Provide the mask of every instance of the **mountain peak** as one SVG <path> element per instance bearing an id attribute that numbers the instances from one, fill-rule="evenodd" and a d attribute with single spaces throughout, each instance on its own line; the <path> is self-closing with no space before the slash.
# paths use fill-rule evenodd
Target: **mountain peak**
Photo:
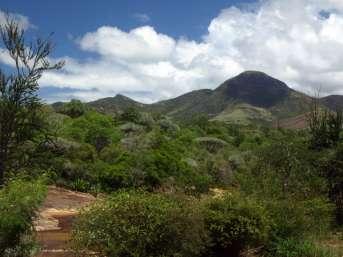
<path id="1" fill-rule="evenodd" d="M 251 104 L 251 105 L 266 108 L 268 108 L 280 102 L 288 96 L 292 90 L 283 82 L 274 78 L 270 76 L 265 73 L 257 71 L 246 71 L 233 78 L 228 80 L 215 90 L 221 94 L 225 94 L 227 99 L 233 99 Z"/>
<path id="2" fill-rule="evenodd" d="M 271 77 L 270 76 L 263 72 L 254 70 L 249 70 L 245 71 L 239 74 L 237 77 L 241 76 L 245 77 L 246 76 L 267 76 Z"/>
<path id="3" fill-rule="evenodd" d="M 112 98 L 117 99 L 127 99 L 125 100 L 130 99 L 130 100 L 132 99 L 124 95 L 120 94 L 117 94 Z"/>

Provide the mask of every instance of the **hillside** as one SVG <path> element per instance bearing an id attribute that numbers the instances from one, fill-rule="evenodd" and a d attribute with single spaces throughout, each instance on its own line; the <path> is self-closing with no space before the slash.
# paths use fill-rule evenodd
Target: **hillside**
<path id="1" fill-rule="evenodd" d="M 283 82 L 271 77 L 264 73 L 256 71 L 246 71 L 233 78 L 226 81 L 214 90 L 208 89 L 204 89 L 190 92 L 175 98 L 158 102 L 150 105 L 137 102 L 123 95 L 101 99 L 87 104 L 99 111 L 107 113 L 120 112 L 129 107 L 133 107 L 146 112 L 158 113 L 172 117 L 178 120 L 187 120 L 196 116 L 205 116 L 211 119 L 216 120 L 246 124 L 258 122 L 259 123 L 270 124 L 274 121 L 297 116 L 308 110 L 308 104 L 311 98 L 290 88 Z"/>
<path id="2" fill-rule="evenodd" d="M 91 102 L 88 103 L 89 106 L 94 108 L 99 111 L 105 113 L 112 113 L 119 112 L 122 110 L 132 107 L 137 108 L 141 108 L 145 106 L 145 104 L 140 103 L 133 100 L 128 97 L 127 97 L 123 95 L 119 94 L 114 97 L 110 97 L 101 99 Z"/>
<path id="3" fill-rule="evenodd" d="M 118 94 L 114 97 L 108 97 L 87 103 L 87 105 L 102 113 L 110 114 L 119 113 L 131 107 L 143 112 L 155 113 L 165 115 L 180 121 L 186 121 L 198 116 L 204 116 L 211 120 L 240 124 L 261 124 L 265 125 L 286 124 L 285 127 L 290 128 L 292 127 L 297 128 L 305 126 L 304 114 L 308 112 L 311 104 L 312 98 L 309 96 L 292 89 L 285 83 L 262 72 L 254 71 L 246 71 L 233 78 L 229 79 L 213 90 L 207 89 L 195 90 L 172 99 L 165 100 L 151 104 L 144 104 L 136 101 L 126 96 Z M 332 110 L 343 109 L 343 96 L 337 95 L 332 95 L 320 99 L 320 103 L 324 106 Z M 52 105 L 55 109 L 64 104 L 59 102 Z"/>
<path id="4" fill-rule="evenodd" d="M 341 95 L 329 95 L 331 96 L 324 97 L 321 99 L 321 103 L 328 108 L 332 110 L 339 110 L 343 109 L 343 96 Z"/>

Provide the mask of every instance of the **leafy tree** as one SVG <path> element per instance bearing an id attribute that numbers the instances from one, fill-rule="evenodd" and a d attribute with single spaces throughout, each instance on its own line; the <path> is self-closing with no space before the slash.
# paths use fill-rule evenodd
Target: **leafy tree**
<path id="1" fill-rule="evenodd" d="M 318 99 L 314 99 L 312 104 L 310 113 L 307 115 L 307 119 L 309 126 L 310 136 L 311 136 L 310 140 L 310 144 L 311 148 L 318 150 L 325 148 L 329 148 L 337 145 L 340 140 L 340 135 L 343 130 L 343 112 L 338 110 L 334 112 L 326 110 L 321 109 L 318 102 Z"/>
<path id="2" fill-rule="evenodd" d="M 69 102 L 64 104 L 63 105 L 58 112 L 65 114 L 73 118 L 75 118 L 79 117 L 84 114 L 87 110 L 87 109 L 86 105 L 81 102 L 80 100 L 73 99 Z"/>
<path id="3" fill-rule="evenodd" d="M 15 20 L 8 18 L 6 24 L 0 27 L 1 38 L 6 51 L 12 59 L 15 67 L 7 74 L 4 69 L 0 69 L 0 184 L 4 183 L 4 175 L 7 169 L 10 158 L 20 144 L 33 137 L 36 131 L 40 129 L 38 121 L 38 111 L 41 105 L 37 93 L 39 86 L 38 81 L 44 72 L 49 70 L 58 69 L 63 66 L 63 61 L 52 65 L 48 58 L 53 46 L 49 40 L 43 40 L 39 39 L 31 44 L 26 44 L 24 32 Z"/>
<path id="4" fill-rule="evenodd" d="M 66 124 L 63 130 L 64 134 L 74 140 L 83 142 L 88 143 L 94 146 L 99 153 L 103 148 L 114 142 L 117 142 L 119 138 L 119 132 L 116 128 L 112 118 L 108 116 L 98 113 L 94 111 L 89 111 L 83 115 L 70 121 L 69 124 Z"/>
<path id="5" fill-rule="evenodd" d="M 129 107 L 125 109 L 121 115 L 120 118 L 122 121 L 135 122 L 137 122 L 139 120 L 140 114 L 138 110 L 136 108 L 132 107 Z"/>

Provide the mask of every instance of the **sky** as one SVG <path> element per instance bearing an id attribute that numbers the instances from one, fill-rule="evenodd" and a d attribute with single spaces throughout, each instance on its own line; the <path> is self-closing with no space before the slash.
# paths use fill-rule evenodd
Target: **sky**
<path id="1" fill-rule="evenodd" d="M 177 96 L 192 90 L 207 88 L 214 89 L 226 80 L 246 70 L 258 70 L 284 81 L 292 88 L 310 94 L 320 89 L 321 94 L 343 94 L 343 0 L 176 0 L 172 1 L 152 0 L 104 0 L 42 1 L 2 0 L 0 4 L 0 26 L 4 21 L 4 12 L 10 13 L 19 22 L 29 38 L 37 37 L 45 37 L 53 33 L 54 50 L 50 58 L 54 61 L 64 60 L 66 64 L 62 70 L 46 72 L 40 80 L 40 95 L 46 102 L 65 101 L 74 98 L 86 101 L 123 94 L 138 101 L 149 103 Z M 0 67 L 4 69 L 12 65 L 8 55 L 0 45 Z"/>

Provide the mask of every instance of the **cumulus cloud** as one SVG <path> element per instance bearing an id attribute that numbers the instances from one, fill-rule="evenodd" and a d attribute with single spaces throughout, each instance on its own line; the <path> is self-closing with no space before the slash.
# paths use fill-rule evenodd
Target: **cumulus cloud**
<path id="1" fill-rule="evenodd" d="M 167 59 L 175 46 L 175 41 L 171 38 L 162 34 L 158 34 L 151 26 L 145 26 L 134 29 L 129 32 L 124 32 L 117 28 L 113 27 L 101 27 L 95 32 L 88 33 L 78 41 L 83 50 L 92 51 L 98 53 L 104 57 L 109 58 L 135 62 L 143 61 L 158 61 Z"/>
<path id="2" fill-rule="evenodd" d="M 137 100 L 151 102 L 179 95 L 188 91 L 203 88 L 215 88 L 223 81 L 245 70 L 261 70 L 288 83 L 292 87 L 298 90 L 308 92 L 321 86 L 323 94 L 343 94 L 343 5 L 341 0 L 263 0 L 252 6 L 234 7 L 223 10 L 209 24 L 207 33 L 198 41 L 193 41 L 186 38 L 177 39 L 160 33 L 150 26 L 142 26 L 127 32 L 115 27 L 104 26 L 79 38 L 77 44 L 83 51 L 95 53 L 96 57 L 84 61 L 80 61 L 66 57 L 66 67 L 60 72 L 49 72 L 41 80 L 41 85 L 74 89 L 74 95 L 69 94 L 68 98 L 73 96 L 88 100 L 123 93 Z"/>

